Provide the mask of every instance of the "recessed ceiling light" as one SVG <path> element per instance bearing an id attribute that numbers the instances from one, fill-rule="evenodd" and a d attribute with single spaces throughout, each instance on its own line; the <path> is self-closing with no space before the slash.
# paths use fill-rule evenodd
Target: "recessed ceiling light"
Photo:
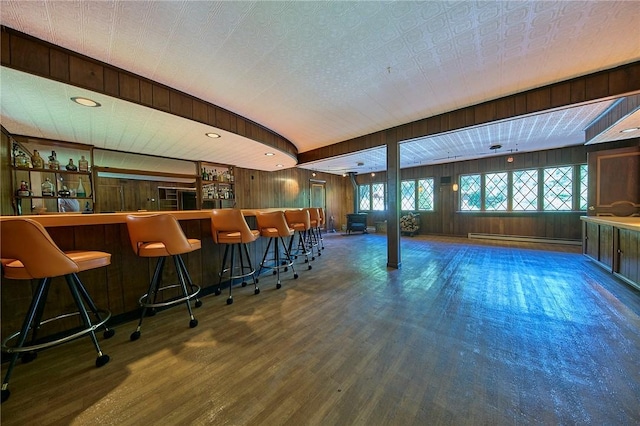
<path id="1" fill-rule="evenodd" d="M 267 152 L 266 151 L 265 156 L 273 156 L 276 154 L 272 152 Z"/>
<path id="2" fill-rule="evenodd" d="M 205 133 L 206 136 L 212 138 L 220 138 L 221 136 L 219 134 L 210 132 L 209 133 Z"/>
<path id="3" fill-rule="evenodd" d="M 87 98 L 79 97 L 71 97 L 73 98 L 69 98 L 74 102 L 84 106 L 91 107 L 99 107 L 102 105 L 101 104 L 97 102 Z"/>
<path id="4" fill-rule="evenodd" d="M 634 128 L 629 128 L 621 130 L 620 133 L 629 133 L 640 130 L 640 127 L 632 127 Z"/>
<path id="5" fill-rule="evenodd" d="M 283 166 L 283 164 L 276 164 L 276 167 L 282 168 Z"/>

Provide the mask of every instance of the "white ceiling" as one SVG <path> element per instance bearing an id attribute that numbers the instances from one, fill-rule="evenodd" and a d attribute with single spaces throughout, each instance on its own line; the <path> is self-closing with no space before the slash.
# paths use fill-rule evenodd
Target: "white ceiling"
<path id="1" fill-rule="evenodd" d="M 7 26 L 172 87 L 242 115 L 286 137 L 302 152 L 478 103 L 640 60 L 640 1 L 459 1 L 396 2 L 236 1 L 232 2 L 154 1 L 1 1 L 0 22 Z M 77 121 L 77 105 L 67 106 L 69 95 L 83 90 L 63 88 L 59 98 L 42 107 L 33 104 L 50 95 L 46 83 L 36 83 L 40 96 L 18 94 L 14 77 L 2 68 L 2 123 L 10 132 L 87 143 L 102 147 L 196 160 L 215 161 L 245 167 L 274 171 L 276 162 L 292 168 L 295 159 L 264 157 L 265 148 L 250 141 L 236 142 L 236 135 L 223 135 L 224 147 L 219 152 L 200 137 L 206 126 L 118 100 L 99 98 L 107 108 L 91 109 L 91 116 Z M 405 143 L 402 147 L 402 165 L 427 164 L 498 154 L 487 148 L 497 142 L 506 150 L 535 150 L 584 143 L 584 127 L 608 106 L 605 102 L 555 112 Z M 374 151 L 302 166 L 337 173 L 363 162 L 366 168 L 381 170 Z"/>

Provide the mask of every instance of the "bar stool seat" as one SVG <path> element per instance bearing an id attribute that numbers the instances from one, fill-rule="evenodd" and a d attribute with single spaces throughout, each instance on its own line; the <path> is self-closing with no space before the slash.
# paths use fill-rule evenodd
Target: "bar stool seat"
<path id="1" fill-rule="evenodd" d="M 198 325 L 191 308 L 190 300 L 195 299 L 195 307 L 199 307 L 203 304 L 197 297 L 201 287 L 193 284 L 183 259 L 181 255 L 201 249 L 201 240 L 187 238 L 175 217 L 169 214 L 155 214 L 146 216 L 128 215 L 126 221 L 132 248 L 136 255 L 143 258 L 158 258 L 153 276 L 147 293 L 141 296 L 138 302 L 142 309 L 140 319 L 137 327 L 130 337 L 131 341 L 139 339 L 141 332 L 141 324 L 149 308 L 153 316 L 156 308 L 172 306 L 184 303 L 186 304 L 190 319 L 189 325 L 191 329 Z M 179 284 L 162 285 L 162 273 L 165 261 L 169 256 L 173 259 Z M 166 301 L 157 301 L 159 293 L 175 288 L 181 288 L 181 295 Z"/>
<path id="2" fill-rule="evenodd" d="M 258 281 L 255 276 L 255 270 L 252 266 L 247 244 L 256 241 L 260 236 L 260 231 L 250 229 L 240 209 L 213 209 L 211 219 L 212 235 L 213 239 L 216 244 L 225 244 L 225 249 L 222 263 L 219 274 L 219 281 L 216 295 L 221 294 L 221 284 L 225 274 L 229 280 L 229 294 L 226 302 L 228 305 L 233 303 L 232 290 L 234 280 L 241 279 L 243 288 L 247 285 L 245 278 L 250 277 L 253 279 L 254 287 L 254 294 L 259 294 L 260 290 L 258 286 Z M 235 264 L 236 252 L 241 263 L 239 267 Z M 227 265 L 227 259 L 231 261 Z"/>
<path id="3" fill-rule="evenodd" d="M 21 353 L 23 362 L 28 362 L 36 358 L 38 350 L 50 347 L 70 341 L 85 335 L 89 335 L 97 351 L 96 367 L 100 367 L 109 362 L 109 356 L 102 353 L 95 334 L 95 330 L 104 326 L 104 335 L 107 339 L 114 335 L 114 330 L 108 329 L 105 325 L 111 316 L 109 310 L 98 309 L 77 275 L 80 272 L 107 266 L 111 263 L 111 254 L 98 251 L 76 251 L 63 252 L 54 242 L 46 230 L 40 223 L 30 219 L 8 219 L 1 222 L 0 254 L 3 273 L 6 279 L 21 280 L 40 280 L 34 294 L 20 331 L 11 334 L 2 341 L 2 350 L 11 355 L 9 365 L 2 386 L 2 403 L 11 396 L 8 387 L 10 378 L 18 358 Z M 42 319 L 48 294 L 53 278 L 64 276 L 78 312 L 64 313 L 48 319 Z M 39 341 L 36 336 L 41 327 L 48 323 L 79 314 L 83 327 L 58 334 L 53 338 Z M 30 344 L 24 345 L 30 331 L 31 339 Z M 8 343 L 17 338 L 17 343 L 11 347 Z M 89 311 L 94 315 L 95 321 L 90 318 Z"/>
<path id="4" fill-rule="evenodd" d="M 284 239 L 293 237 L 295 231 L 288 227 L 284 213 L 281 211 L 273 212 L 261 212 L 257 214 L 256 219 L 259 230 L 262 237 L 269 238 L 258 273 L 258 278 L 263 269 L 271 269 L 277 277 L 276 289 L 281 289 L 280 270 L 287 272 L 290 267 L 292 270 L 294 279 L 298 278 L 293 265 L 293 261 L 288 248 L 288 244 Z M 272 258 L 267 259 L 269 253 L 273 242 Z M 281 256 L 281 250 L 284 250 L 284 257 Z"/>
<path id="5" fill-rule="evenodd" d="M 305 258 L 304 262 L 308 264 L 308 269 L 311 270 L 312 266 L 309 261 L 309 257 L 311 256 L 311 260 L 316 260 L 313 256 L 313 251 L 309 249 L 310 235 L 311 226 L 309 212 L 303 209 L 298 209 L 294 210 L 286 210 L 284 213 L 288 226 L 294 230 L 296 234 L 290 239 L 289 246 L 289 252 L 295 259 L 299 256 L 304 256 Z M 293 252 L 293 244 L 297 234 L 298 241 L 297 248 Z"/>

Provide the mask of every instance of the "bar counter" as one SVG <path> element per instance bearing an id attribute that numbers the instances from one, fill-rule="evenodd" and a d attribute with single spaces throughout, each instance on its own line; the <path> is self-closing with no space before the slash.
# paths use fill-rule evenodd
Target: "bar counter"
<path id="1" fill-rule="evenodd" d="M 613 274 L 640 290 L 640 217 L 582 216 L 583 254 Z"/>
<path id="2" fill-rule="evenodd" d="M 84 214 L 72 213 L 19 216 L 1 216 L 0 220 L 14 219 L 18 217 L 34 219 L 44 225 L 54 241 L 63 251 L 78 250 L 96 250 L 111 253 L 111 264 L 107 267 L 81 272 L 80 276 L 98 306 L 111 310 L 115 322 L 134 318 L 139 311 L 138 300 L 147 291 L 155 266 L 156 258 L 139 258 L 131 247 L 125 219 L 128 214 L 141 215 L 168 213 L 177 218 L 187 238 L 201 239 L 201 249 L 183 256 L 193 282 L 202 288 L 202 294 L 212 294 L 218 286 L 218 274 L 222 260 L 223 246 L 213 243 L 211 229 L 211 210 L 153 212 L 152 211 Z M 1 293 L 1 331 L 3 336 L 19 330 L 37 284 L 37 281 L 10 280 L 2 278 Z M 45 312 L 45 318 L 52 316 L 46 313 L 70 311 L 74 304 L 67 292 L 53 290 L 66 285 L 63 277 L 56 277 L 54 281 Z M 259 238 L 256 242 L 249 244 L 249 250 L 254 267 L 258 266 L 266 245 L 265 239 Z M 46 325 L 49 330 L 43 330 L 42 335 L 52 334 L 75 326 L 76 317 Z M 284 208 L 242 209 L 250 227 L 255 228 L 255 215 L 259 212 L 288 210 Z M 176 283 L 177 279 L 172 262 L 167 262 L 163 272 L 163 283 Z M 217 304 L 222 309 L 226 304 L 225 298 L 211 296 L 204 299 L 203 304 Z M 252 290 L 238 289 L 235 294 L 240 304 L 243 297 L 255 297 Z"/>
<path id="3" fill-rule="evenodd" d="M 46 227 L 73 226 L 93 225 L 124 224 L 127 215 L 148 215 L 165 213 L 170 214 L 179 220 L 189 220 L 210 219 L 211 215 L 211 210 L 186 210 L 182 211 L 140 211 L 128 212 L 106 213 L 93 213 L 89 214 L 75 213 L 62 213 L 38 215 L 8 216 L 1 216 L 0 220 L 20 218 L 28 218 L 37 221 Z M 247 217 L 254 216 L 259 212 L 281 211 L 288 210 L 283 208 L 267 208 L 265 209 L 242 209 L 243 215 Z"/>

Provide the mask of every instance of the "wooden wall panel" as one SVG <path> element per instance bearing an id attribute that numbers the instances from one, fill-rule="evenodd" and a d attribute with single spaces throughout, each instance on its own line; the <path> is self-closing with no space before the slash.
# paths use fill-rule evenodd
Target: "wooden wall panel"
<path id="1" fill-rule="evenodd" d="M 49 63 L 49 49 L 34 40 L 22 37 L 18 37 L 12 34 L 8 40 L 10 40 L 10 44 L 9 48 L 11 53 L 8 57 L 12 63 L 19 69 L 39 75 L 46 75 L 50 72 Z M 7 55 L 3 54 L 3 61 Z M 4 33 L 2 38 L 7 37 Z M 1 47 L 5 48 L 4 42 Z"/>
<path id="2" fill-rule="evenodd" d="M 119 83 L 120 95 L 123 99 L 135 102 L 141 103 L 141 98 L 140 83 L 139 79 L 134 78 L 126 73 L 119 73 Z"/>
<path id="3" fill-rule="evenodd" d="M 70 67 L 70 83 L 77 86 L 105 93 L 104 88 L 104 71 L 102 66 L 92 61 L 89 61 L 79 57 L 71 56 L 69 65 Z"/>
<path id="4" fill-rule="evenodd" d="M 52 50 L 50 52 L 50 63 L 51 77 L 58 80 L 64 81 L 68 81 L 70 78 L 69 55 L 63 52 Z"/>

